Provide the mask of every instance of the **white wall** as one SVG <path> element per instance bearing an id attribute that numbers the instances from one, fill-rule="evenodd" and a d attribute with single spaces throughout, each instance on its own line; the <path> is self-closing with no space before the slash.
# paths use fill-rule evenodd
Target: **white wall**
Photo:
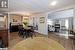
<path id="1" fill-rule="evenodd" d="M 75 30 L 75 6 L 74 8 L 74 12 L 73 16 L 74 14 L 73 19 L 73 27 L 74 25 L 73 29 Z"/>
<path id="2" fill-rule="evenodd" d="M 30 20 L 29 21 L 30 25 L 33 25 L 33 21 L 34 23 L 35 25 L 37 22 L 38 26 L 38 30 L 37 31 L 42 34 L 47 35 L 48 35 L 47 22 L 47 13 L 42 13 L 44 14 L 38 14 L 34 15 L 29 18 Z M 45 17 L 45 22 L 44 23 L 40 23 L 40 17 Z M 32 19 L 35 18 L 34 20 Z"/>
<path id="3" fill-rule="evenodd" d="M 33 26 L 33 16 L 29 17 L 29 25 L 32 26 Z"/>
<path id="4" fill-rule="evenodd" d="M 67 10 L 59 11 L 48 14 L 48 18 L 51 19 L 55 19 L 64 18 L 73 17 L 73 13 L 74 9 L 69 9 Z"/>

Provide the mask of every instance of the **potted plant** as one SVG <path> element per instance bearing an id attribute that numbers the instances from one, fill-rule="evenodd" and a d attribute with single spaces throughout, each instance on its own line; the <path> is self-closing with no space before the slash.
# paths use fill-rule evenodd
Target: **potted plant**
<path id="1" fill-rule="evenodd" d="M 28 26 L 28 23 L 27 22 L 23 22 L 24 27 L 25 26 Z"/>

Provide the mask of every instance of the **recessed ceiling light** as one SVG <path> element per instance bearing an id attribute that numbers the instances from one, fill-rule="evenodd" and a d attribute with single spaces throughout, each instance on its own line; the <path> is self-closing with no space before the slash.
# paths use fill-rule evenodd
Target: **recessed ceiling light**
<path id="1" fill-rule="evenodd" d="M 57 3 L 57 1 L 54 1 L 50 3 L 51 6 L 55 6 Z"/>

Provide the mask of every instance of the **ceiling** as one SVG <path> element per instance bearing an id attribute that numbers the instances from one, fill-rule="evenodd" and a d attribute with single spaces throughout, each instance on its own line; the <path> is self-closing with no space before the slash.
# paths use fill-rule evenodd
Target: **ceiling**
<path id="1" fill-rule="evenodd" d="M 9 12 L 16 14 L 14 13 L 19 14 L 31 13 L 35 13 L 42 12 L 49 11 L 62 8 L 65 7 L 70 6 L 75 4 L 75 0 L 9 0 L 9 10 L 8 8 Z M 53 1 L 57 1 L 58 2 L 57 5 L 53 6 L 50 5 L 51 1 L 52 3 Z M 5 9 L 4 8 L 4 10 L 5 10 Z"/>

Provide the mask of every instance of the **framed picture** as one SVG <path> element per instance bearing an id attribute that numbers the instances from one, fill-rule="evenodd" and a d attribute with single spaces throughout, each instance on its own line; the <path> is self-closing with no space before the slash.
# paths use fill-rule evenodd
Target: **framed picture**
<path id="1" fill-rule="evenodd" d="M 17 22 L 17 20 L 15 19 L 13 19 L 13 22 Z"/>
<path id="2" fill-rule="evenodd" d="M 45 17 L 40 17 L 40 23 L 44 23 L 45 21 Z"/>

